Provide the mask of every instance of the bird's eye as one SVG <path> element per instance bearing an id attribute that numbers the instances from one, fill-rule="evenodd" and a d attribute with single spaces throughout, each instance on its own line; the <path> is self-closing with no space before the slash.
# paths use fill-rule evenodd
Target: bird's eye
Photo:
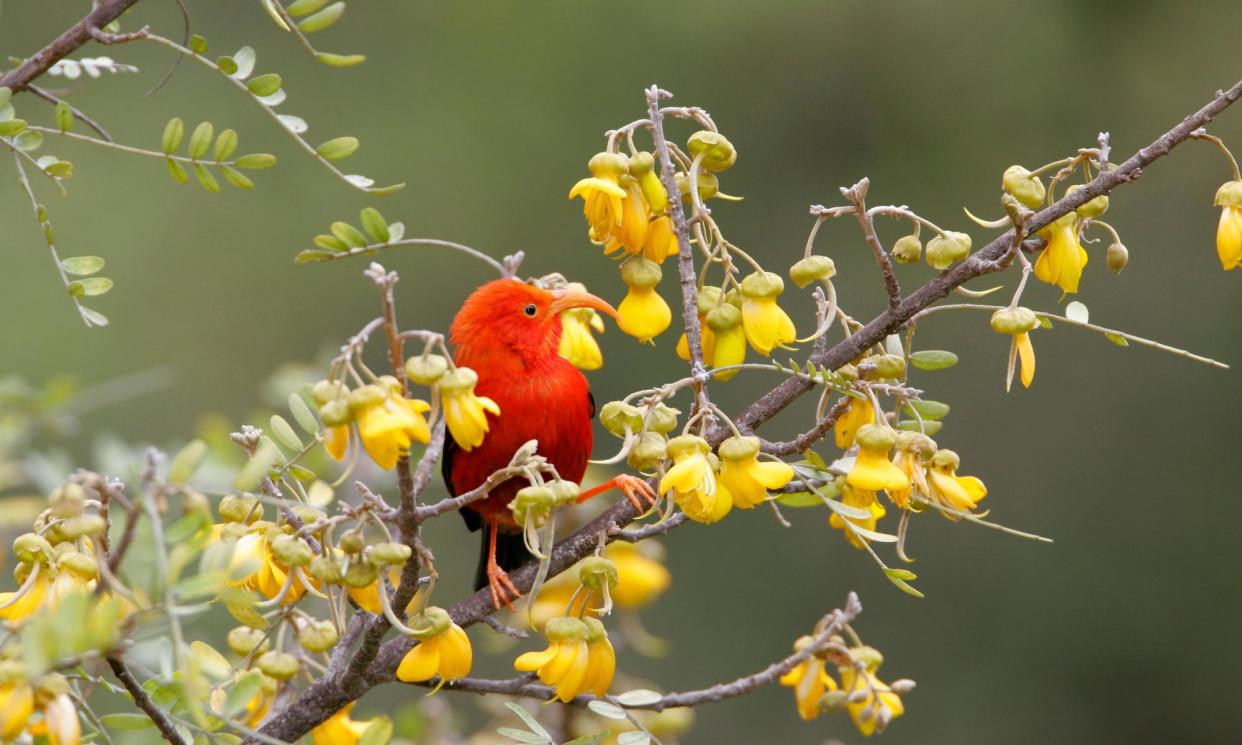
<path id="1" fill-rule="evenodd" d="M 524 307 L 523 311 L 527 316 L 532 317 L 536 316 L 538 310 L 536 304 L 529 304 Z"/>

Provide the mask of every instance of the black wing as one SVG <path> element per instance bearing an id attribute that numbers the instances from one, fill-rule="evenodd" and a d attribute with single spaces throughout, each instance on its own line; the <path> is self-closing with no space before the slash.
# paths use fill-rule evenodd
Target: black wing
<path id="1" fill-rule="evenodd" d="M 451 478 L 453 458 L 459 447 L 452 437 L 446 433 L 445 441 L 441 463 L 441 473 L 448 493 L 453 496 L 458 496 L 453 486 Z M 482 526 L 482 520 L 478 513 L 470 509 L 458 510 L 468 529 L 473 532 L 479 530 Z"/>
<path id="2" fill-rule="evenodd" d="M 596 405 L 593 393 L 588 389 L 588 419 L 594 419 L 596 412 Z"/>

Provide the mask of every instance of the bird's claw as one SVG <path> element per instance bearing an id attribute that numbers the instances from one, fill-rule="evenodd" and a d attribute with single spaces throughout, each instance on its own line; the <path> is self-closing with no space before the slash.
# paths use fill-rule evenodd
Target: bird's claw
<path id="1" fill-rule="evenodd" d="M 487 573 L 490 591 L 494 606 L 498 612 L 504 606 L 510 611 L 515 611 L 513 600 L 521 596 L 521 592 L 515 587 L 508 574 L 498 565 L 492 564 L 488 566 Z"/>
<path id="2" fill-rule="evenodd" d="M 644 512 L 656 504 L 656 493 L 646 480 L 627 474 L 621 474 L 615 478 L 617 489 L 618 487 L 638 512 Z"/>

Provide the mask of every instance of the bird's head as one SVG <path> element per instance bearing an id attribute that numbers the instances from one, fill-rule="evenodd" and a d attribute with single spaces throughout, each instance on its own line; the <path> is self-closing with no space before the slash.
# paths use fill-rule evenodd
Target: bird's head
<path id="1" fill-rule="evenodd" d="M 617 319 L 617 311 L 604 300 L 585 292 L 564 289 L 546 290 L 515 279 L 498 279 L 481 286 L 470 295 L 453 320 L 450 331 L 452 341 L 458 348 L 459 363 L 474 366 L 501 364 L 507 360 L 520 361 L 528 365 L 556 356 L 562 328 L 559 316 L 564 311 L 575 308 L 590 308 Z"/>

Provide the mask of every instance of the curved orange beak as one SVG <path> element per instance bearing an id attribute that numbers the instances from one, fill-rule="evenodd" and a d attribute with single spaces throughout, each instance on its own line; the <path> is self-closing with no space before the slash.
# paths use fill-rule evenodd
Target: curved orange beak
<path id="1" fill-rule="evenodd" d="M 590 308 L 610 316 L 615 320 L 620 320 L 617 311 L 608 303 L 602 299 L 589 293 L 562 289 L 552 291 L 553 300 L 550 306 L 550 310 L 557 315 L 567 310 L 575 308 Z"/>

